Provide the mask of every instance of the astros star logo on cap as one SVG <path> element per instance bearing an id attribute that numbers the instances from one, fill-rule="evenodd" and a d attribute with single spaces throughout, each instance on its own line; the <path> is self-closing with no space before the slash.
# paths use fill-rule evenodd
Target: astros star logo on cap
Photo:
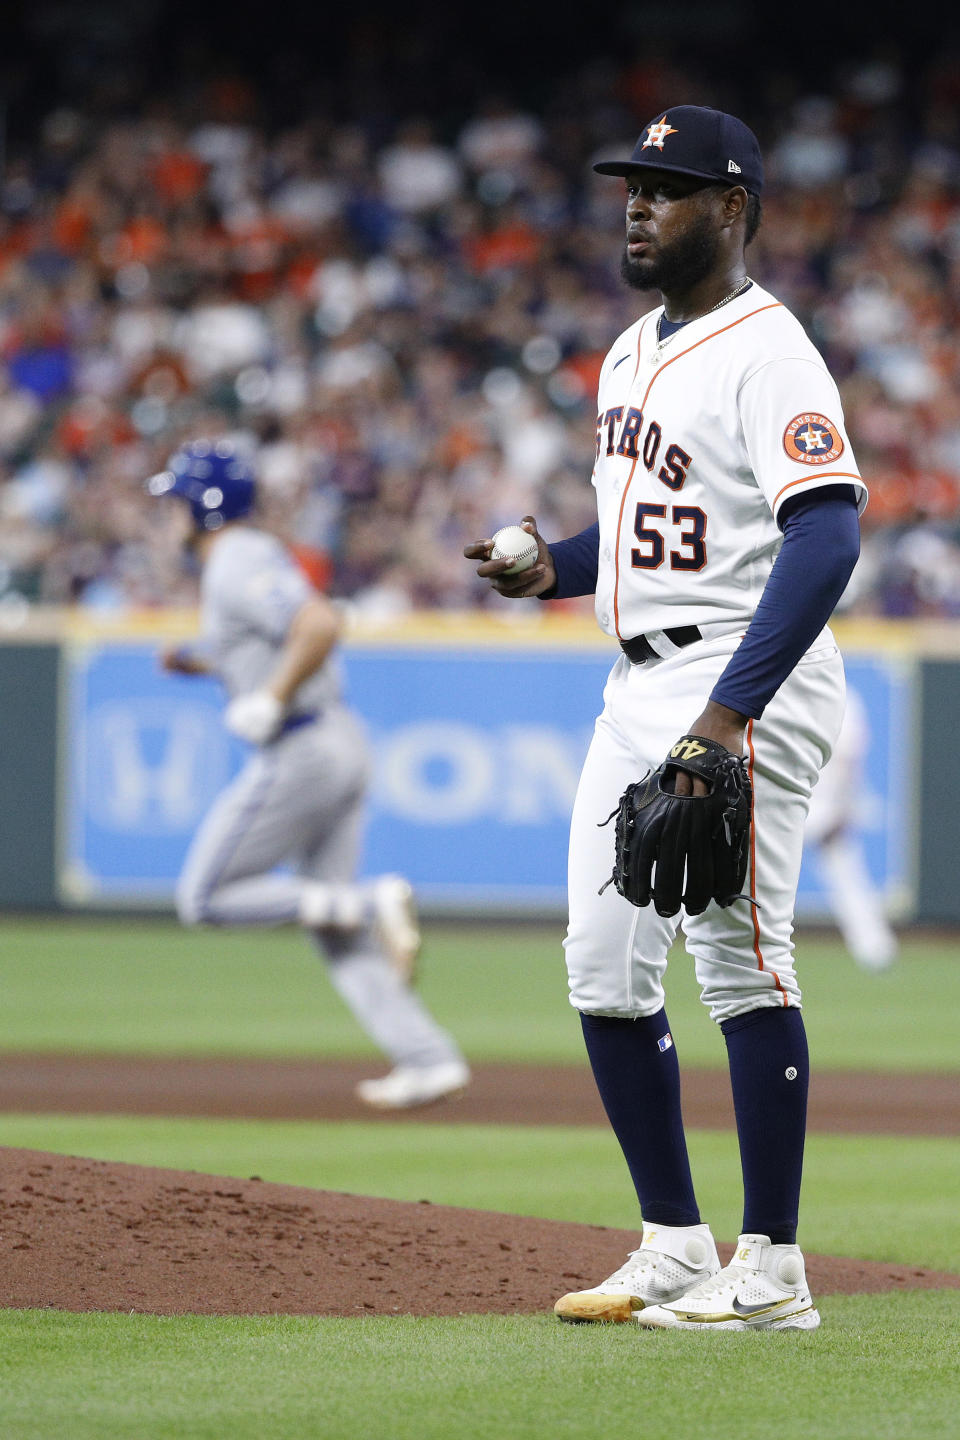
<path id="1" fill-rule="evenodd" d="M 665 114 L 659 121 L 652 123 L 648 128 L 646 137 L 641 148 L 655 147 L 663 150 L 664 140 L 669 134 L 678 133 L 675 127 L 668 125 Z"/>

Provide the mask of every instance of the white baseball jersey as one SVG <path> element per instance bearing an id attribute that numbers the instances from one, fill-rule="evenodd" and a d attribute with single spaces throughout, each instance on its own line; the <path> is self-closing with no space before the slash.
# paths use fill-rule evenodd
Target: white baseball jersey
<path id="1" fill-rule="evenodd" d="M 821 357 L 793 315 L 769 293 L 754 283 L 742 296 L 689 323 L 659 344 L 656 335 L 661 306 L 623 332 L 606 357 L 600 376 L 595 471 L 600 533 L 596 614 L 602 629 L 621 640 L 682 625 L 747 625 L 753 615 L 783 538 L 775 520 L 784 499 L 824 485 L 855 485 L 861 511 L 867 498 L 844 426 L 838 390 Z"/>
<path id="2" fill-rule="evenodd" d="M 844 691 L 843 666 L 829 627 L 815 640 L 758 718 L 746 726 L 745 747 L 753 791 L 751 846 L 745 890 L 757 900 L 669 919 L 631 905 L 610 886 L 598 893 L 613 864 L 613 841 L 605 822 L 628 784 L 656 766 L 697 719 L 750 624 L 781 544 L 776 514 L 786 498 L 825 485 L 853 485 L 861 508 L 867 497 L 846 435 L 836 385 L 797 321 L 774 297 L 755 284 L 741 296 L 657 342 L 658 308 L 622 334 L 602 366 L 595 472 L 601 541 L 596 606 L 600 627 L 623 640 L 645 635 L 658 657 L 636 665 L 622 654 L 612 668 L 573 810 L 569 863 L 570 922 L 565 943 L 572 1004 L 581 1011 L 627 1017 L 655 1014 L 664 1003 L 663 979 L 670 944 L 682 924 L 705 1001 L 717 1022 L 761 1007 L 800 1007 L 801 994 L 794 967 L 792 929 L 806 813 L 819 771 L 831 753 L 841 723 Z M 659 631 L 692 624 L 701 630 L 701 639 L 685 646 L 663 645 Z"/>
<path id="3" fill-rule="evenodd" d="M 313 594 L 308 581 L 280 540 L 252 526 L 238 525 L 228 528 L 216 539 L 202 577 L 201 606 L 204 649 L 231 699 L 262 687 L 273 672 L 294 616 Z M 330 660 L 299 687 L 291 710 L 321 710 L 339 699 L 340 686 L 337 662 Z"/>

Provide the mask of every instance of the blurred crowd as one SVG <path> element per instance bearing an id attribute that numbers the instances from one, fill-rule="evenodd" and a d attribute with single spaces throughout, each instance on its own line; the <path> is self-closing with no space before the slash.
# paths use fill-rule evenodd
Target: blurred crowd
<path id="1" fill-rule="evenodd" d="M 461 558 L 462 544 L 533 512 L 549 540 L 591 524 L 595 388 L 601 360 L 616 334 L 655 301 L 624 290 L 618 275 L 623 219 L 623 185 L 592 174 L 591 161 L 631 149 L 642 124 L 668 103 L 738 104 L 657 56 L 588 68 L 538 111 L 493 92 L 462 115 L 347 124 L 317 110 L 295 125 L 272 127 L 259 118 L 254 87 L 237 78 L 212 82 L 188 103 L 150 97 L 116 115 L 60 107 L 48 113 L 30 143 L 10 147 L 0 193 L 0 607 L 44 603 L 113 611 L 193 602 L 194 585 L 143 490 L 183 438 L 221 434 L 256 453 L 265 521 L 291 541 L 318 584 L 376 616 L 418 608 L 501 604 Z M 849 429 L 872 495 L 864 520 L 864 556 L 849 604 L 862 614 L 955 616 L 960 604 L 960 65 L 944 56 L 908 80 L 894 56 L 881 55 L 851 66 L 831 93 L 741 95 L 738 109 L 759 131 L 769 172 L 761 232 L 748 253 L 750 273 L 798 314 L 841 384 Z"/>

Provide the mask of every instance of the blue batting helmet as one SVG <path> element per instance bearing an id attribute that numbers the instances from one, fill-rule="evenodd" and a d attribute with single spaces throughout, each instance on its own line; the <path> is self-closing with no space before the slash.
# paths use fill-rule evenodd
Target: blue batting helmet
<path id="1" fill-rule="evenodd" d="M 147 484 L 148 492 L 153 496 L 177 495 L 188 501 L 195 526 L 200 531 L 216 531 L 228 522 L 246 517 L 254 506 L 255 480 L 251 464 L 226 442 L 200 440 L 185 446 L 171 457 L 167 469 L 151 477 Z"/>

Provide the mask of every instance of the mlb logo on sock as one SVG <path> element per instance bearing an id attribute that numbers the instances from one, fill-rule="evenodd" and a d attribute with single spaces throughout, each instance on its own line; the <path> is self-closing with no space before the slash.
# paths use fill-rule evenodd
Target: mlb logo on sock
<path id="1" fill-rule="evenodd" d="M 668 1031 L 663 1037 L 658 1040 L 658 1047 L 661 1052 L 664 1052 L 671 1048 L 673 1044 L 672 1036 Z"/>

